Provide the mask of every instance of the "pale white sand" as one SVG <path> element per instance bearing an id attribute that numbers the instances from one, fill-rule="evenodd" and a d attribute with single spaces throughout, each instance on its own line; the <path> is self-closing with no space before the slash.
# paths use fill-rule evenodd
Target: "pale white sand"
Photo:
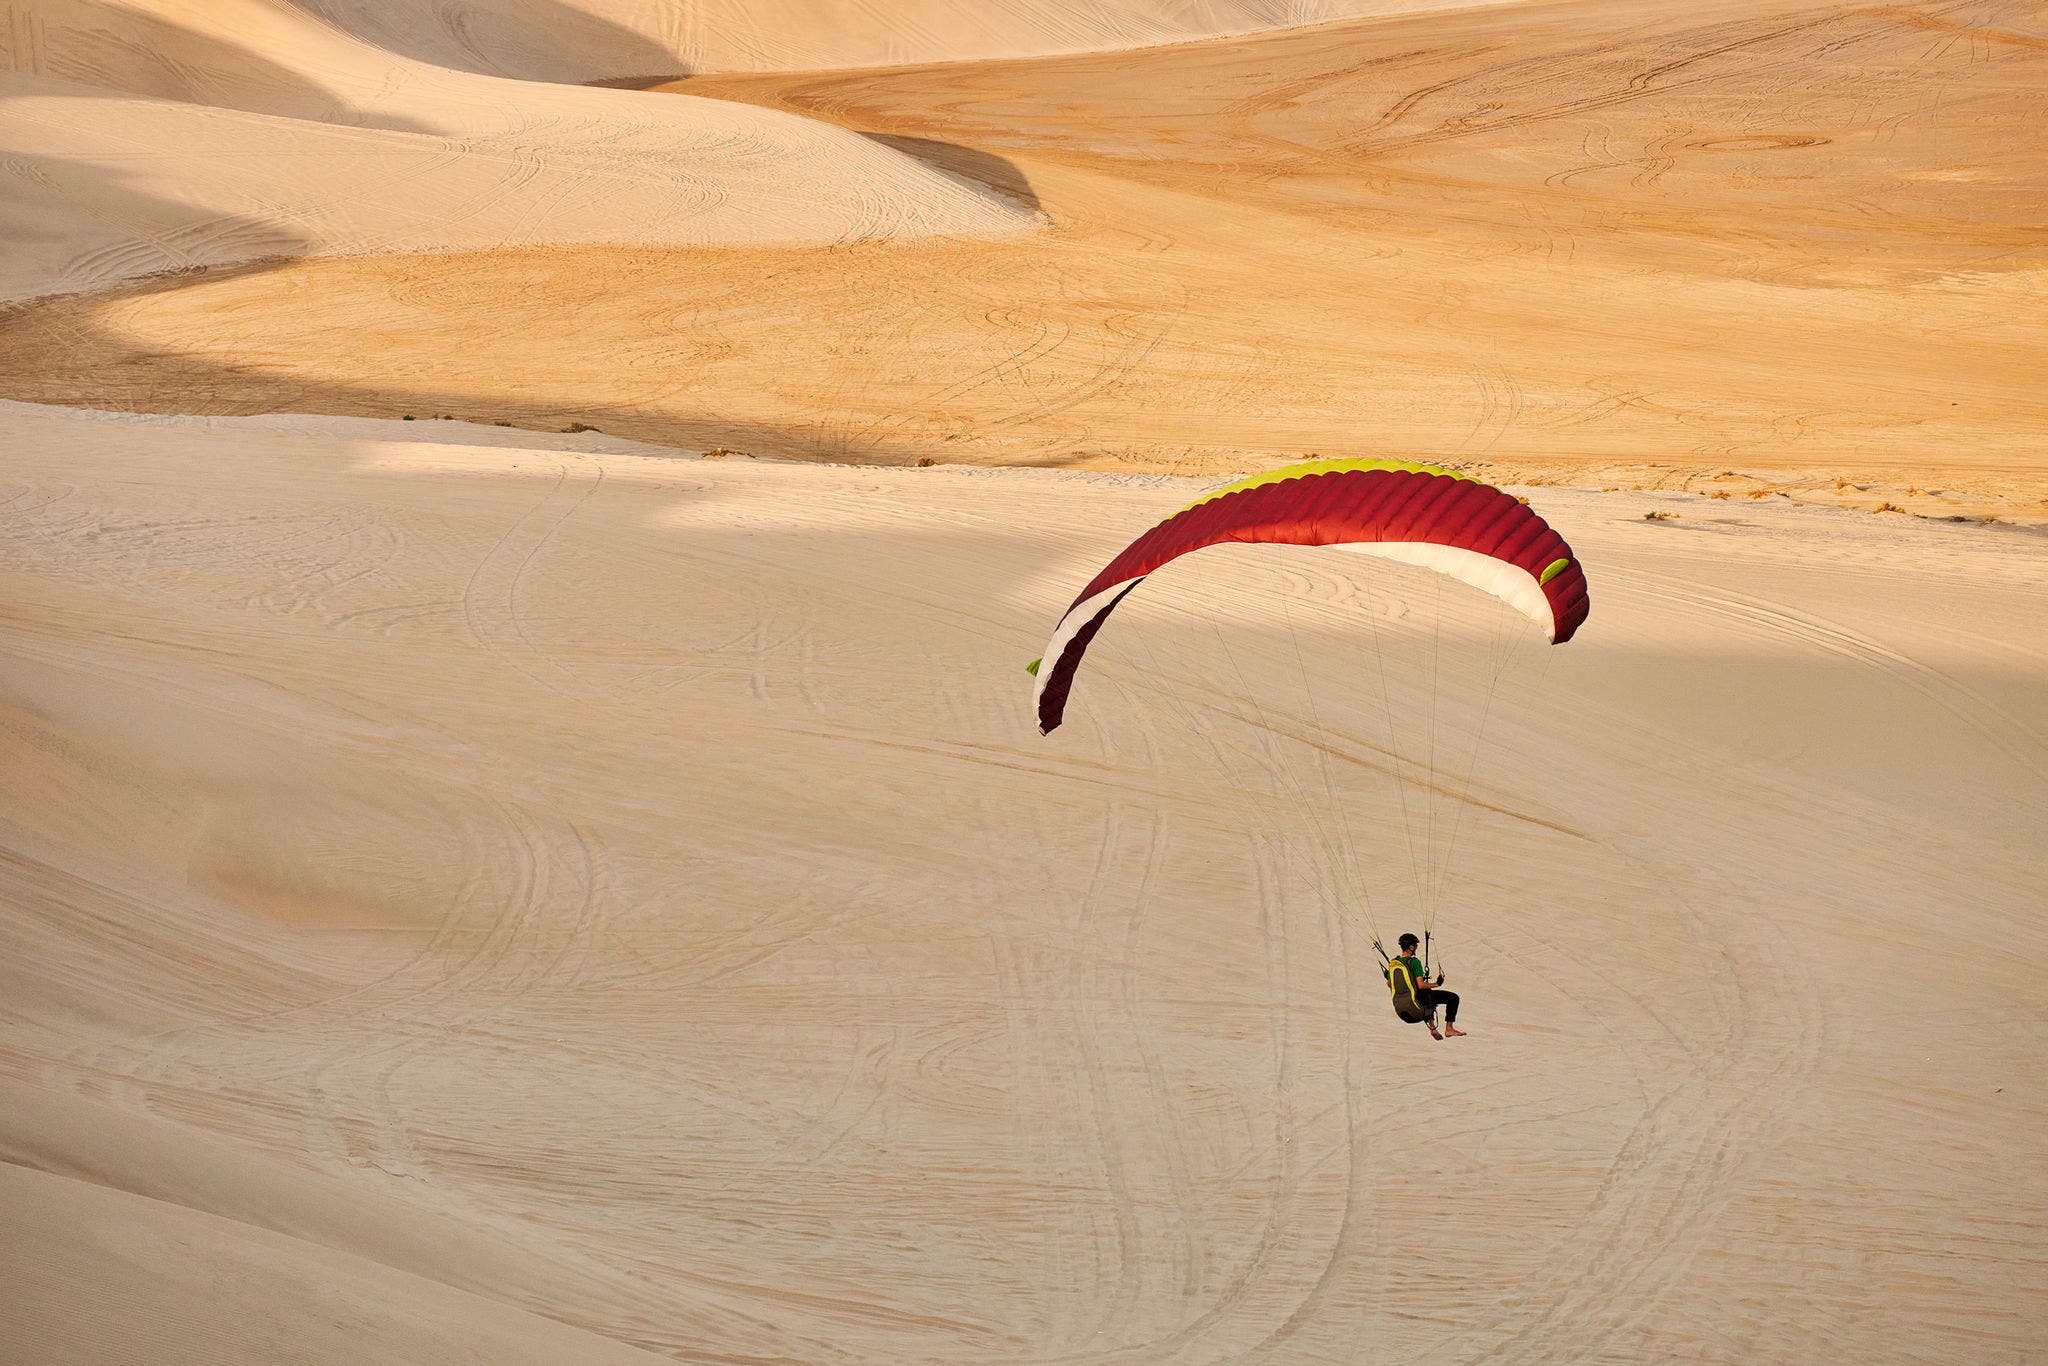
<path id="1" fill-rule="evenodd" d="M 275 421 L 105 419 L 11 405 L 1 412 L 0 974 L 6 1355 L 31 1361 L 850 1360 L 2029 1360 L 2048 1338 L 2041 814 L 2048 809 L 2048 559 L 2033 533 L 1699 497 L 1528 490 L 1592 568 L 1595 616 L 1529 687 L 1506 686 L 1442 928 L 1473 1035 L 1440 1045 L 1389 1017 L 1368 946 L 1316 892 L 1284 793 L 1228 790 L 1179 713 L 1143 695 L 1156 666 L 1221 691 L 1286 689 L 1295 661 L 1256 625 L 1288 598 L 1313 655 L 1352 627 L 1326 571 L 1243 556 L 1184 584 L 1219 601 L 1224 636 L 1191 631 L 1164 594 L 1104 651 L 1066 730 L 1034 734 L 1022 669 L 1072 589 L 1129 535 L 1187 498 L 1185 481 L 1003 471 L 871 469 L 512 448 L 498 429 Z"/>
<path id="2" fill-rule="evenodd" d="M 0 153 L 9 165 L 7 216 L 0 220 L 0 300 L 88 290 L 156 272 L 296 255 L 478 250 L 521 245 L 583 243 L 664 246 L 751 242 L 818 243 L 898 235 L 1003 233 L 1032 227 L 1032 213 L 876 142 L 808 119 L 716 101 L 672 100 L 451 70 L 357 40 L 283 0 L 131 0 L 119 6 L 70 0 L 40 0 L 13 8 L 0 50 Z"/>

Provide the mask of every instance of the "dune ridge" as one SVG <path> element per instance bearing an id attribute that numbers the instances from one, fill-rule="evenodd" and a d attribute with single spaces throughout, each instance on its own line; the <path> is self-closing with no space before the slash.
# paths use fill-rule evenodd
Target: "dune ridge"
<path id="1" fill-rule="evenodd" d="M 306 9 L 381 46 L 461 69 L 556 81 L 581 81 L 722 72 L 851 68 L 1132 49 L 1312 25 L 1348 18 L 1457 8 L 1487 0 L 1120 0 L 1107 4 L 1078 0 L 657 0 L 397 0 L 301 0 Z"/>
<path id="2" fill-rule="evenodd" d="M 458 251 L 547 244 L 692 245 L 837 242 L 894 235 L 1005 233 L 1035 226 L 1028 209 L 873 141 L 799 116 L 695 99 L 656 102 L 630 93 L 451 71 L 364 43 L 283 0 L 126 0 L 122 5 L 36 0 L 17 14 L 0 47 L 0 149 L 12 162 L 15 205 L 0 281 L 0 300 L 94 290 L 140 275 L 307 254 Z"/>
<path id="3" fill-rule="evenodd" d="M 637 251 L 555 244 L 434 256 L 318 259 L 56 301 L 0 317 L 0 390 L 18 399 L 153 411 L 441 414 L 555 430 L 581 423 L 636 440 L 830 460 L 1017 464 L 1223 475 L 1313 455 L 1389 455 L 1463 464 L 1501 479 L 1695 491 L 1923 516 L 2048 522 L 2041 373 L 2048 360 L 2039 159 L 2048 50 L 2029 38 L 2025 3 L 1886 11 L 1741 0 L 1712 8 L 1656 0 L 1623 12 L 1591 4 L 1522 4 L 1384 18 L 1142 51 L 868 70 L 695 76 L 672 88 L 842 125 L 1032 215 L 1044 230 L 990 237 L 887 238 L 814 252 L 753 248 Z"/>

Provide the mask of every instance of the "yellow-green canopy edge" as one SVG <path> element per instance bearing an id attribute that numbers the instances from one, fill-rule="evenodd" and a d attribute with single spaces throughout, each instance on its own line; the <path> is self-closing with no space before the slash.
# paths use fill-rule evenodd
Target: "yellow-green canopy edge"
<path id="1" fill-rule="evenodd" d="M 1188 504 L 1182 511 L 1227 495 L 1274 483 L 1328 473 L 1355 471 L 1386 471 L 1440 475 L 1470 482 L 1481 482 L 1455 470 L 1413 462 L 1373 458 L 1315 460 L 1294 464 L 1259 473 L 1212 491 Z"/>
<path id="2" fill-rule="evenodd" d="M 1316 460 L 1297 463 L 1262 472 L 1211 491 L 1182 508 L 1182 512 L 1227 495 L 1274 483 L 1328 473 L 1356 471 L 1385 471 L 1439 475 L 1469 482 L 1481 482 L 1466 474 L 1447 468 L 1408 461 L 1374 458 Z M 1571 562 L 1562 558 L 1552 562 L 1542 573 L 1538 583 L 1546 583 Z M 1026 672 L 1035 676 L 1044 661 L 1035 658 L 1026 665 Z"/>
<path id="3" fill-rule="evenodd" d="M 1482 482 L 1456 470 L 1414 462 L 1374 458 L 1318 460 L 1298 463 L 1263 472 L 1212 491 L 1184 507 L 1184 511 L 1220 497 L 1253 488 L 1294 479 L 1335 472 L 1378 470 L 1439 475 L 1469 482 Z M 1538 578 L 1539 586 L 1547 583 L 1570 564 L 1569 558 L 1560 558 L 1547 565 Z M 1029 671 L 1035 674 L 1038 661 L 1034 661 Z"/>

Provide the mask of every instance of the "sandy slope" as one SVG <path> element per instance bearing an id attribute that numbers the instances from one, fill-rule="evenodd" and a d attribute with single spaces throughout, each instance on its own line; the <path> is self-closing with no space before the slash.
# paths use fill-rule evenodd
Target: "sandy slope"
<path id="1" fill-rule="evenodd" d="M 2048 367 L 2041 155 L 2048 48 L 2020 0 L 1888 8 L 1657 3 L 1508 5 L 1125 53 L 879 71 L 697 78 L 677 86 L 839 121 L 1043 210 L 1053 229 L 999 241 L 878 242 L 827 251 L 508 250 L 455 258 L 322 261 L 28 309 L 0 325 L 0 372 L 12 397 L 141 410 L 453 414 L 558 428 L 578 420 L 639 439 L 873 462 L 936 460 L 1221 472 L 1288 455 L 1389 453 L 1476 462 L 1504 477 L 1790 496 L 1943 516 L 2048 519 L 2042 374 Z"/>
<path id="2" fill-rule="evenodd" d="M 0 150 L 9 160 L 0 299 L 93 289 L 143 273 L 296 254 L 473 250 L 552 243 L 693 244 L 770 241 L 820 243 L 883 235 L 1017 231 L 1034 221 L 1012 204 L 873 141 L 799 117 L 702 101 L 650 101 L 627 92 L 548 85 L 441 68 L 357 40 L 282 0 L 128 0 L 120 7 L 77 0 L 38 0 L 12 9 L 0 39 Z"/>
<path id="3" fill-rule="evenodd" d="M 1125 49 L 1318 23 L 1355 16 L 1453 8 L 1486 0 L 1114 0 L 791 0 L 508 0 L 301 0 L 305 8 L 378 45 L 453 68 L 552 81 L 587 81 L 706 72 L 838 68 Z"/>
<path id="4" fill-rule="evenodd" d="M 102 418 L 10 406 L 0 413 L 0 772 L 0 1149 L 11 1161 L 1 1254 L 0 1355 L 43 1361 L 445 1360 L 457 1342 L 495 1361 L 727 1357 L 823 1360 L 2027 1360 L 2048 1340 L 2040 819 L 2048 801 L 2048 572 L 2034 534 L 1689 497 L 1529 490 L 1593 568 L 1596 613 L 1582 637 L 1503 689 L 1442 922 L 1473 1037 L 1441 1045 L 1389 1018 L 1351 906 L 1323 901 L 1287 790 L 1216 766 L 1297 665 L 1268 624 L 1286 601 L 1314 659 L 1335 661 L 1357 622 L 1326 562 L 1223 556 L 1139 605 L 1055 738 L 1032 733 L 1020 665 L 1093 563 L 1188 494 L 1180 481 L 1065 473 L 851 468 L 532 449 L 530 437 L 447 427 Z M 1324 673 L 1364 863 L 1398 858 L 1371 771 L 1371 697 Z M 1189 716 L 1147 691 L 1159 674 L 1205 689 Z"/>

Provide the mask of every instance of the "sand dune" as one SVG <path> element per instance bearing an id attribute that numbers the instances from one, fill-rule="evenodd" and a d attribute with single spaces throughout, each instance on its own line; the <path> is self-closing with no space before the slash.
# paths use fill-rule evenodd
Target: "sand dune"
<path id="1" fill-rule="evenodd" d="M 301 0 L 305 8 L 379 45 L 457 69 L 553 81 L 580 81 L 732 71 L 844 68 L 1126 49 L 1315 24 L 1351 17 L 1459 7 L 1484 0 L 1121 0 L 1113 5 L 1071 0 L 603 0 Z"/>
<path id="2" fill-rule="evenodd" d="M 2043 193 L 2048 41 L 2027 4 L 1373 4 L 1368 1 L 770 0 L 24 0 L 0 34 L 0 1362 L 121 1362 L 2015 1362 L 2048 1352 L 2048 848 L 2048 428 Z M 1223 546 L 1158 573 L 1097 642 L 1063 729 L 1036 734 L 1023 667 L 1080 584 L 1135 533 L 1228 475 L 1312 453 L 1434 457 L 1512 484 L 1571 541 L 1593 588 L 1587 627 L 1553 650 L 1499 603 L 1355 557 Z M 1431 909 L 1471 1036 L 1442 1043 L 1392 1018 L 1372 947 Z"/>
<path id="3" fill-rule="evenodd" d="M 873 462 L 951 461 L 1225 473 L 1301 455 L 1395 454 L 1469 463 L 1502 477 L 1709 491 L 2041 522 L 2048 513 L 2040 374 L 2048 362 L 2038 162 L 2047 56 L 2012 3 L 1956 12 L 1659 4 L 1646 7 L 1506 6 L 1120 54 L 816 75 L 698 77 L 676 88 L 775 106 L 860 130 L 1044 212 L 1052 229 L 987 244 L 944 238 L 823 252 L 534 250 L 424 259 L 335 260 L 29 310 L 0 327 L 5 392 L 29 400 L 178 411 L 313 410 L 381 417 L 433 413 L 559 428 L 575 420 L 644 441 Z M 220 349 L 262 354 L 260 368 L 220 363 Z"/>
<path id="4" fill-rule="evenodd" d="M 136 275 L 293 255 L 470 250 L 571 242 L 661 246 L 739 242 L 834 242 L 872 236 L 1018 231 L 1034 224 L 1029 212 L 886 146 L 801 117 L 707 101 L 650 101 L 627 92 L 538 84 L 439 68 L 359 42 L 289 5 L 265 0 L 104 4 L 41 0 L 20 13 L 0 68 L 0 149 L 12 162 L 10 221 L 0 299 L 97 289 Z"/>
<path id="5" fill-rule="evenodd" d="M 2039 814 L 2048 800 L 2048 602 L 2029 535 L 1673 496 L 1529 490 L 1596 572 L 1596 619 L 1526 687 L 1510 687 L 1442 922 L 1474 1036 L 1442 1046 L 1386 1016 L 1368 946 L 1310 871 L 1298 812 L 1252 773 L 1224 784 L 1205 744 L 1297 667 L 1268 622 L 1285 602 L 1316 653 L 1350 628 L 1330 568 L 1229 560 L 1140 605 L 1056 738 L 1033 734 L 1020 665 L 1086 568 L 1186 494 L 1184 481 L 1057 473 L 864 469 L 465 445 L 450 427 L 98 418 L 9 406 L 5 421 L 5 985 L 11 1284 L 0 1332 L 35 1360 L 435 1360 L 460 1341 L 494 1359 L 602 1360 L 600 1338 L 669 1356 L 924 1360 L 1868 1359 L 2025 1360 L 2048 1331 L 2037 1277 L 2045 1223 Z M 1219 641 L 1238 666 L 1205 728 L 1147 699 L 1150 671 L 1212 680 Z M 1224 604 L 1223 635 L 1187 631 L 1191 602 Z M 1371 817 L 1362 769 L 1337 783 Z"/>
<path id="6" fill-rule="evenodd" d="M 399 1274 L 376 1260 L 336 1253 L 177 1205 L 146 1201 L 108 1187 L 55 1177 L 13 1163 L 0 1168 L 10 1227 L 0 1249 L 11 1292 L 0 1312 L 0 1334 L 23 1359 L 50 1363 L 279 1361 L 399 1361 L 588 1362 L 614 1366 L 649 1366 L 667 1359 L 491 1300 Z"/>

